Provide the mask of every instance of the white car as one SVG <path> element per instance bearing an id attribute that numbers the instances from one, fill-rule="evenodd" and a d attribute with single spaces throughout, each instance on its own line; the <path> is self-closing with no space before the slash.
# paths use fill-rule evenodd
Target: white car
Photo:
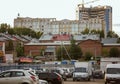
<path id="1" fill-rule="evenodd" d="M 44 80 L 41 80 L 40 78 L 39 83 L 40 84 L 48 84 L 48 82 Z"/>
<path id="2" fill-rule="evenodd" d="M 11 69 L 13 70 L 8 70 L 1 73 L 0 74 L 0 84 L 39 84 L 39 79 L 37 75 L 32 72 L 27 71 L 22 69 Z"/>
<path id="3" fill-rule="evenodd" d="M 37 72 L 33 69 L 31 68 L 24 68 L 24 70 L 31 71 L 35 73 Z"/>

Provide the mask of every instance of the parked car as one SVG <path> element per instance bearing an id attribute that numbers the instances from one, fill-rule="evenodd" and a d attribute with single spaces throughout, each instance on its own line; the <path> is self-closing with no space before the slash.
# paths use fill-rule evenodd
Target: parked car
<path id="1" fill-rule="evenodd" d="M 45 80 L 43 80 L 39 79 L 39 84 L 47 84 L 49 83 Z"/>
<path id="2" fill-rule="evenodd" d="M 63 72 L 61 75 L 61 71 L 58 69 L 54 69 L 52 70 L 51 71 L 51 72 L 55 72 L 60 74 L 62 77 L 65 82 L 67 79 L 67 77 L 65 73 Z"/>
<path id="3" fill-rule="evenodd" d="M 101 70 L 95 70 L 93 73 L 93 78 L 101 79 L 105 76 L 104 75 Z"/>
<path id="4" fill-rule="evenodd" d="M 62 84 L 63 82 L 61 75 L 58 75 L 60 74 L 53 72 L 55 73 L 47 72 L 40 72 L 42 73 L 37 73 L 39 78 L 40 79 L 48 81 L 48 84 Z"/>
<path id="5" fill-rule="evenodd" d="M 110 83 L 115 84 L 120 84 L 120 64 L 119 63 L 117 64 L 107 64 L 107 65 L 105 69 L 105 74 L 104 81 L 105 79 L 105 84 L 112 84 Z"/>
<path id="6" fill-rule="evenodd" d="M 8 70 L 0 73 L 0 84 L 39 84 L 39 79 L 37 75 L 32 72 L 27 71 L 22 69 L 11 69 L 13 70 Z"/>
<path id="7" fill-rule="evenodd" d="M 31 71 L 35 73 L 37 72 L 33 69 L 31 68 L 24 68 L 24 70 Z"/>

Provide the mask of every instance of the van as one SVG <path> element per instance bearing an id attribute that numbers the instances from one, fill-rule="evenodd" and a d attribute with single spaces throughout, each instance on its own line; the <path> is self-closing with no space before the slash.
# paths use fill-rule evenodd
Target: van
<path id="1" fill-rule="evenodd" d="M 73 81 L 80 80 L 85 80 L 90 81 L 90 80 L 92 73 L 92 66 L 90 62 L 75 62 L 74 67 L 75 67 L 75 71 L 73 73 Z"/>
<path id="2" fill-rule="evenodd" d="M 115 84 L 120 82 L 120 64 L 107 64 L 105 72 L 105 78 L 104 76 L 105 81 L 105 84 L 111 83 L 115 83 Z"/>

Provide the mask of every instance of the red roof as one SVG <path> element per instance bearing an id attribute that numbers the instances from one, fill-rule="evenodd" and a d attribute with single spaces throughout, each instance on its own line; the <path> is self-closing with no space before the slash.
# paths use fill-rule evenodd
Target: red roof
<path id="1" fill-rule="evenodd" d="M 69 41 L 70 39 L 70 35 L 68 34 L 64 34 L 60 35 L 58 34 L 59 35 L 54 35 L 52 38 L 52 40 L 57 41 Z"/>
<path id="2" fill-rule="evenodd" d="M 20 62 L 31 62 L 34 61 L 30 58 L 21 57 L 20 60 Z"/>

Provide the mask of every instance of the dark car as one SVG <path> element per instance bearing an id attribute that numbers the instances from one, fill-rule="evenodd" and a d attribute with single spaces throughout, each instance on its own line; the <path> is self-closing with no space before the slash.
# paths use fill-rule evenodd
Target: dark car
<path id="1" fill-rule="evenodd" d="M 67 77 L 65 73 L 63 74 L 60 73 L 60 70 L 53 69 L 55 70 L 51 70 L 51 72 L 55 72 L 60 74 L 62 77 L 65 82 L 67 79 Z"/>
<path id="2" fill-rule="evenodd" d="M 103 74 L 101 70 L 97 70 L 93 72 L 93 77 L 98 79 L 102 79 L 104 75 Z"/>
<path id="3" fill-rule="evenodd" d="M 37 73 L 39 78 L 40 79 L 48 81 L 49 84 L 62 84 L 63 83 L 63 79 L 62 79 L 61 75 L 57 74 L 59 73 L 51 72 L 39 72 L 41 73 Z"/>

